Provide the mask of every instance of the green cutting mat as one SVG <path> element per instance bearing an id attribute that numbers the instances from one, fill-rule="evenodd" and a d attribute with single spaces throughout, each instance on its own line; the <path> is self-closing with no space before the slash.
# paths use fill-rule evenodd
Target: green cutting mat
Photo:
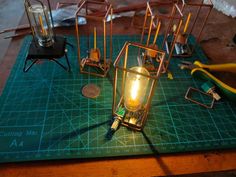
<path id="1" fill-rule="evenodd" d="M 177 66 L 179 59 L 173 60 L 170 69 L 174 75 L 174 80 L 167 79 L 166 75 L 163 75 L 158 83 L 150 114 L 146 125 L 143 132 L 133 132 L 122 126 L 111 138 L 107 135 L 111 121 L 112 91 L 111 79 L 95 77 L 79 73 L 77 59 L 76 49 L 69 48 L 69 59 L 72 66 L 72 72 L 68 73 L 52 62 L 46 62 L 36 65 L 27 73 L 22 73 L 23 65 L 31 37 L 27 37 L 24 41 L 21 49 L 4 90 L 0 98 L 0 162 L 26 161 L 34 160 L 81 158 L 101 157 L 138 155 L 158 153 L 168 153 L 192 151 L 233 148 L 236 148 L 236 105 L 225 100 L 216 103 L 213 109 L 207 109 L 189 102 L 184 99 L 185 92 L 189 86 L 199 88 L 202 82 L 194 79 L 190 76 L 189 71 L 179 70 Z M 90 99 L 84 98 L 81 94 L 81 88 L 88 83 L 96 83 L 101 89 L 101 95 L 96 99 Z M 126 41 L 139 41 L 139 36 L 114 36 L 113 40 L 114 48 L 113 60 L 116 56 Z M 203 62 L 207 59 L 199 48 L 192 59 L 187 59 L 190 61 L 201 58 Z M 75 38 L 71 36 L 68 39 L 70 43 L 76 44 Z M 108 74 L 112 76 L 112 69 Z M 86 40 L 83 45 L 86 46 Z M 86 49 L 84 46 L 84 53 Z"/>

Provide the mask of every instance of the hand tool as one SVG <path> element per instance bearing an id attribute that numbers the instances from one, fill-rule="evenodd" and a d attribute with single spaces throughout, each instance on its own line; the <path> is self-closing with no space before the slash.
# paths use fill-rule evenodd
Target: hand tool
<path id="1" fill-rule="evenodd" d="M 234 88 L 228 85 L 216 77 L 212 74 L 209 72 L 227 72 L 236 73 L 236 63 L 217 64 L 214 64 L 210 65 L 204 64 L 199 61 L 196 61 L 193 63 L 185 61 L 182 61 L 180 65 L 179 63 L 179 67 L 182 69 L 190 69 L 191 71 L 191 75 L 195 77 L 200 78 L 205 80 L 210 81 L 216 85 L 226 97 L 227 97 L 231 100 L 236 101 L 236 88 Z"/>

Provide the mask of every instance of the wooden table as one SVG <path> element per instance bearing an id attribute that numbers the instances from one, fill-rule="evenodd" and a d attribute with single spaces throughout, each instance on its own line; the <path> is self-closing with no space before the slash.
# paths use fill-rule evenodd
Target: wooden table
<path id="1" fill-rule="evenodd" d="M 154 176 L 171 175 L 195 173 L 205 172 L 222 171 L 236 169 L 236 150 L 222 150 L 222 151 L 187 153 L 165 155 L 153 156 L 145 156 L 131 157 L 127 158 L 123 157 L 98 159 L 81 160 L 77 159 L 69 160 L 41 161 L 32 162 L 12 163 L 0 164 L 0 177 L 11 176 L 23 177 L 38 176 L 64 176 L 68 177 L 79 176 L 87 176 L 85 177 L 94 176 Z M 3 61 L 0 67 L 0 75 L 1 79 L 0 83 L 0 87 L 2 90 L 14 63 L 19 50 L 22 39 L 13 39 Z M 127 30 L 129 34 L 140 34 L 140 30 L 130 27 L 130 19 L 121 18 L 114 21 L 114 34 L 127 34 Z M 70 28 L 65 28 L 58 30 L 61 33 L 75 34 L 74 27 Z M 21 23 L 25 23 L 25 16 Z"/>
<path id="2" fill-rule="evenodd" d="M 53 161 L 31 162 L 18 163 L 0 164 L 0 171 L 1 177 L 10 176 L 25 177 L 38 176 L 36 177 L 45 176 L 63 176 L 68 177 L 81 176 L 85 177 L 96 176 L 144 176 L 160 176 L 169 175 L 184 174 L 206 172 L 219 171 L 230 170 L 235 169 L 236 165 L 235 161 L 236 157 L 236 151 L 219 151 L 215 152 L 195 153 L 178 154 L 174 155 L 162 155 L 155 157 L 150 156 L 146 157 L 123 158 L 103 159 L 81 160 L 57 160 Z"/>

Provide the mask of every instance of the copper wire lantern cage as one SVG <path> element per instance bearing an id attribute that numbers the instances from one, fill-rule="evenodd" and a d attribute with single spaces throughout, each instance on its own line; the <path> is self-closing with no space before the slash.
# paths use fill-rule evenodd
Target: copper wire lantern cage
<path id="1" fill-rule="evenodd" d="M 165 59 L 162 72 L 166 72 L 171 58 L 174 50 L 174 45 L 183 23 L 183 15 L 177 3 L 171 2 L 147 2 L 147 5 L 144 20 L 141 37 L 140 43 L 144 44 L 147 46 L 165 51 L 166 53 Z M 158 69 L 158 64 L 152 64 L 155 63 L 159 63 L 159 56 L 152 52 L 146 51 L 146 53 L 141 54 L 143 57 L 143 63 L 146 63 L 147 67 L 150 71 L 154 70 L 154 71 Z M 151 40 L 153 34 L 154 38 Z"/>
<path id="2" fill-rule="evenodd" d="M 120 52 L 114 63 L 115 71 L 114 75 L 113 92 L 113 100 L 112 113 L 114 117 L 114 120 L 112 128 L 115 129 L 118 127 L 114 127 L 121 123 L 123 125 L 127 127 L 138 131 L 142 130 L 146 122 L 151 105 L 152 100 L 157 82 L 161 74 L 161 68 L 162 68 L 165 55 L 165 52 L 157 49 L 150 48 L 144 45 L 138 43 L 132 42 L 126 42 Z M 153 73 L 151 74 L 140 62 L 140 58 L 137 51 L 144 51 L 149 50 L 157 53 L 160 57 L 160 64 L 155 74 Z M 118 121 L 117 125 L 114 124 Z"/>
<path id="3" fill-rule="evenodd" d="M 184 21 L 185 26 L 181 29 L 176 41 L 175 47 L 175 51 L 173 55 L 175 57 L 191 57 L 196 47 L 199 43 L 201 39 L 203 31 L 209 16 L 213 7 L 212 1 L 210 0 L 196 0 L 192 1 L 180 0 L 179 1 L 178 3 L 181 8 L 181 12 L 182 12 L 185 18 Z M 195 40 L 192 38 L 195 37 Z"/>
<path id="4" fill-rule="evenodd" d="M 102 77 L 105 77 L 110 68 L 110 66 L 112 59 L 112 18 L 113 10 L 111 4 L 106 2 L 102 2 L 89 0 L 84 0 L 86 1 L 82 1 L 76 13 L 76 30 L 78 49 L 78 59 L 81 73 L 84 73 Z M 87 22 L 85 31 L 86 31 L 84 36 L 82 36 L 82 28 L 78 24 L 78 18 L 85 18 Z M 83 44 L 83 41 L 86 41 L 86 45 Z M 94 13 L 96 12 L 104 12 L 102 13 Z"/>

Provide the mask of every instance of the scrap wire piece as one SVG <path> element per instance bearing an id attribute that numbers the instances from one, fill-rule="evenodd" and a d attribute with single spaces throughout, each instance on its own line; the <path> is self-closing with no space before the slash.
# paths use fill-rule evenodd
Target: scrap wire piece
<path id="1" fill-rule="evenodd" d="M 91 60 L 87 58 L 83 58 L 81 61 L 81 67 L 84 68 L 85 64 L 89 62 L 91 62 Z"/>
<path id="2" fill-rule="evenodd" d="M 103 71 L 105 71 L 104 67 L 103 67 L 102 63 L 98 62 L 94 62 L 92 59 L 88 58 L 83 58 L 81 61 L 81 67 L 84 68 L 85 64 L 88 63 L 93 63 L 99 68 Z"/>
<path id="3" fill-rule="evenodd" d="M 197 67 L 197 66 L 192 63 L 193 62 L 185 61 L 181 61 L 181 63 L 177 65 L 179 66 L 181 70 L 186 69 L 190 69 L 191 70 Z"/>
<path id="4" fill-rule="evenodd" d="M 215 100 L 213 96 L 204 92 L 203 92 L 198 89 L 191 87 L 189 87 L 185 95 L 185 99 L 186 99 L 190 101 L 206 108 L 213 108 Z M 191 93 L 194 93 L 192 92 L 197 92 L 201 94 L 209 97 L 212 98 L 211 104 L 210 105 L 200 102 L 199 101 L 194 99 L 191 97 Z"/>

